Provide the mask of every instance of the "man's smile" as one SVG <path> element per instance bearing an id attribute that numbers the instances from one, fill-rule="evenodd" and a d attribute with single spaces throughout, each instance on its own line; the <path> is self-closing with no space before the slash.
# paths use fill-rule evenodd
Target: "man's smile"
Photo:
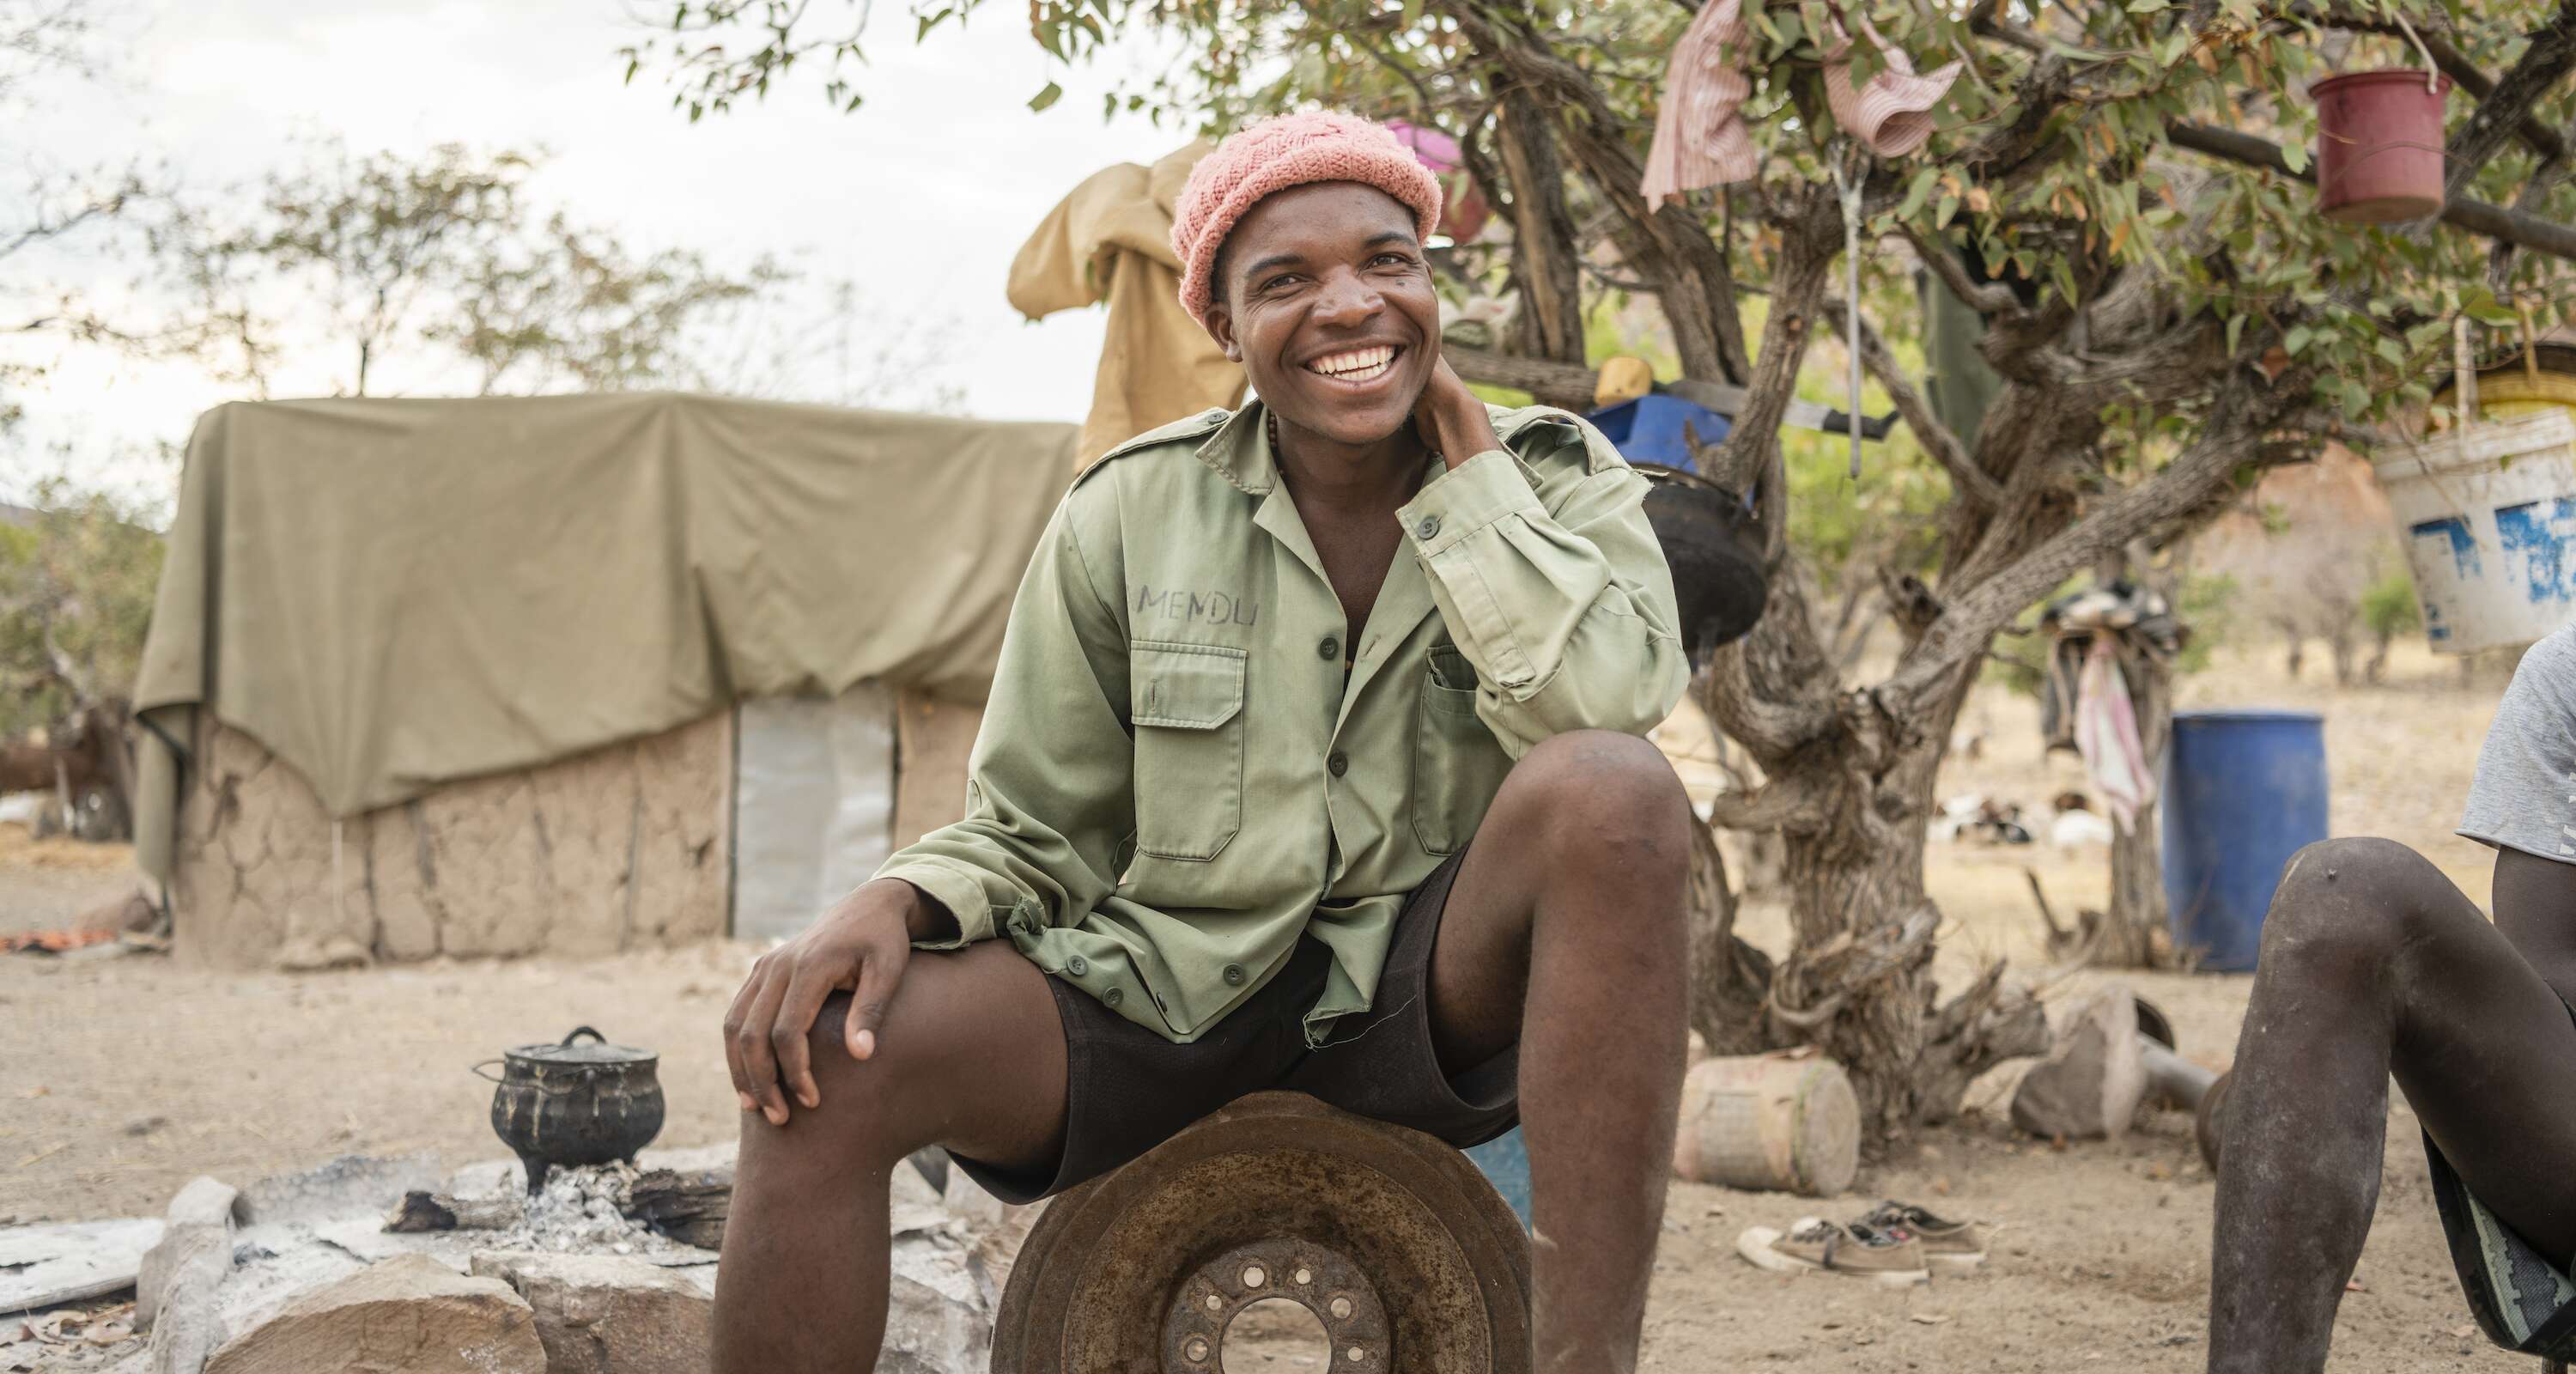
<path id="1" fill-rule="evenodd" d="M 1337 351 L 1304 363 L 1307 370 L 1337 381 L 1361 383 L 1375 380 L 1391 371 L 1394 361 L 1404 350 L 1398 345 L 1378 345 Z"/>

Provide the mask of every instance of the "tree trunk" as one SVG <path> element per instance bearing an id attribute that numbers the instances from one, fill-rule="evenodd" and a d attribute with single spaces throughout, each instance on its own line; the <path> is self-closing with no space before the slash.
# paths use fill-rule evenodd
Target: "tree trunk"
<path id="1" fill-rule="evenodd" d="M 1711 828 L 1694 820 L 1690 892 L 1691 926 L 1690 951 L 1692 972 L 1691 1023 L 1713 1055 L 1752 1054 L 1794 1043 L 1774 1033 L 1763 1011 L 1774 968 L 1769 957 L 1732 934 L 1736 908 L 1724 861 Z"/>
<path id="2" fill-rule="evenodd" d="M 1574 221 L 1565 199 L 1566 175 L 1551 125 L 1534 95 L 1517 83 L 1502 99 L 1497 140 L 1511 187 L 1515 243 L 1521 250 L 1512 256 L 1512 270 L 1522 303 L 1516 331 L 1521 355 L 1578 365 L 1585 361 L 1584 325 Z"/>
<path id="3" fill-rule="evenodd" d="M 1825 646 L 1804 580 L 1791 574 L 1778 426 L 1813 327 L 1841 235 L 1830 187 L 1813 194 L 1800 230 L 1784 235 L 1771 282 L 1771 309 L 1737 428 L 1704 469 L 1720 482 L 1760 492 L 1773 574 L 1765 614 L 1745 637 L 1719 650 L 1700 686 L 1711 719 L 1758 761 L 1766 781 L 1751 797 L 1722 799 L 1718 818 L 1733 829 L 1779 831 L 1795 943 L 1764 995 L 1765 1032 L 1787 1042 L 1818 1044 L 1846 1070 L 1860 1099 L 1865 1138 L 1883 1142 L 1954 1114 L 1970 1080 L 2003 1059 L 2044 1052 L 2049 1042 L 2044 1011 L 1991 969 L 1960 998 L 1940 1005 L 1931 968 L 1938 913 L 1925 894 L 1922 863 L 1937 767 L 1984 653 L 1964 655 L 1929 690 L 1893 708 L 1875 691 L 1845 692 Z M 1930 622 L 1900 607 L 1897 626 L 1912 648 Z M 1952 548 L 1973 544 L 1977 529 L 1963 525 Z M 2013 527 L 2015 535 L 2047 533 L 2027 519 Z"/>
<path id="4" fill-rule="evenodd" d="M 1798 952 L 1777 971 L 1767 1009 L 1776 1028 L 1821 1045 L 1848 1072 L 1861 1102 L 1865 1135 L 1881 1141 L 1954 1117 L 1972 1079 L 2007 1059 L 2044 1053 L 2050 1042 L 2045 1013 L 2037 1002 L 2002 987 L 1998 963 L 1949 1004 L 1940 1004 L 1931 962 L 1940 914 L 1924 890 L 1924 848 L 1938 766 L 1975 674 L 1963 672 L 1899 749 L 1894 766 L 1873 780 L 1852 744 L 1804 755 L 1774 778 L 1817 790 L 1822 814 L 1785 828 L 1786 874 Z"/>
<path id="5" fill-rule="evenodd" d="M 2168 909 L 2162 882 L 2158 805 L 2152 800 L 2138 812 L 2131 828 L 2115 830 L 2110 856 L 2111 892 L 2108 921 L 2093 945 L 2088 962 L 2097 967 L 2153 969 L 2169 965 L 2172 956 Z M 2164 749 L 2171 733 L 2172 665 L 2141 655 L 2135 672 L 2128 675 L 2142 751 L 2161 786 Z"/>

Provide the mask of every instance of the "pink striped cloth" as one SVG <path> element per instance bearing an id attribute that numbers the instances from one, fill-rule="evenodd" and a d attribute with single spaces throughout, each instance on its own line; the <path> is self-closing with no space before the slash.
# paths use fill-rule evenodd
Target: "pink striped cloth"
<path id="1" fill-rule="evenodd" d="M 1741 0 L 1708 0 L 1675 46 L 1669 63 L 1656 128 L 1641 187 L 1650 211 L 1684 191 L 1752 179 L 1759 158 L 1741 108 L 1751 91 L 1750 79 L 1732 63 L 1748 31 Z M 1919 150 L 1934 132 L 1933 110 L 1960 74 L 1962 65 L 1956 61 L 1927 74 L 1917 74 L 1905 53 L 1889 44 L 1865 15 L 1858 20 L 1864 37 L 1880 52 L 1886 66 L 1855 89 L 1847 59 L 1828 62 L 1825 75 L 1829 102 L 1835 121 L 1878 156 L 1901 157 Z M 1838 58 L 1850 48 L 1848 36 L 1835 50 Z"/>
<path id="2" fill-rule="evenodd" d="M 2104 798 L 2121 832 L 2134 832 L 2137 814 L 2156 799 L 2155 771 L 2145 752 L 2112 632 L 2097 632 L 2079 674 L 2079 693 L 2074 722 L 2076 743 L 2091 785 Z"/>

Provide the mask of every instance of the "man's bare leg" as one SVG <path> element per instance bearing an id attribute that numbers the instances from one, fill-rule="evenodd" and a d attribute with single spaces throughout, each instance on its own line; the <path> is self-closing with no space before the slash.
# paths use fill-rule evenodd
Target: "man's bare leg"
<path id="1" fill-rule="evenodd" d="M 1519 1043 L 1519 1105 L 1532 1170 L 1534 1313 L 1540 1370 L 1624 1374 L 1634 1368 L 1669 1174 L 1686 1035 L 1688 799 L 1666 760 L 1651 744 L 1626 735 L 1587 730 L 1545 740 L 1516 765 L 1482 822 L 1449 896 L 1429 975 L 1434 1040 L 1445 1071 L 1468 1069 Z"/>
<path id="2" fill-rule="evenodd" d="M 1066 1107 L 1066 1048 L 1047 976 L 1004 940 L 949 954 L 918 953 L 910 960 L 871 1059 L 856 1061 L 843 1046 L 846 994 L 828 1001 L 808 1040 L 821 1105 L 797 1108 L 783 1128 L 747 1111 L 714 1303 L 714 1368 L 722 1374 L 838 1373 L 873 1368 L 882 1338 L 888 1301 L 890 1174 L 915 1150 L 934 1143 L 1003 1168 L 1043 1168 L 1059 1154 Z"/>
<path id="3" fill-rule="evenodd" d="M 2576 1253 L 2576 1171 L 2576 1028 L 2559 996 L 2467 897 L 2418 854 L 2386 840 L 2334 840 L 2303 849 L 2285 873 L 2270 910 L 2224 1115 L 2215 1220 L 2209 1370 L 2314 1371 L 2323 1369 L 2338 1304 L 2363 1247 L 2379 1189 L 2390 1074 L 2470 1190 L 2535 1246 L 2561 1260 Z"/>

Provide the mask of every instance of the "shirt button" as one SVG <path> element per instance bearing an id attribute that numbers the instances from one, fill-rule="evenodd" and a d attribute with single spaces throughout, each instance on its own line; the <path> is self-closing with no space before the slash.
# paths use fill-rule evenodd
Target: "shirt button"
<path id="1" fill-rule="evenodd" d="M 1341 751 L 1334 751 L 1328 756 L 1327 764 L 1330 774 L 1337 778 L 1345 776 L 1348 766 L 1347 755 Z"/>
<path id="2" fill-rule="evenodd" d="M 1119 1006 L 1123 1001 L 1123 989 L 1116 987 L 1111 987 L 1101 996 L 1104 1004 L 1113 1008 Z"/>
<path id="3" fill-rule="evenodd" d="M 1229 986 L 1238 986 L 1245 982 L 1246 976 L 1245 972 L 1241 966 L 1236 964 L 1229 964 L 1224 967 L 1222 974 L 1223 979 Z"/>
<path id="4" fill-rule="evenodd" d="M 1328 661 L 1337 660 L 1340 655 L 1340 645 L 1336 638 L 1328 636 L 1321 641 L 1318 647 L 1319 657 Z"/>
<path id="5" fill-rule="evenodd" d="M 1441 522 L 1436 514 L 1424 516 L 1415 527 L 1416 537 L 1427 540 L 1437 535 Z"/>
<path id="6" fill-rule="evenodd" d="M 1078 954 L 1070 958 L 1066 965 L 1066 971 L 1074 977 L 1079 978 L 1087 974 L 1088 968 L 1087 961 Z"/>

